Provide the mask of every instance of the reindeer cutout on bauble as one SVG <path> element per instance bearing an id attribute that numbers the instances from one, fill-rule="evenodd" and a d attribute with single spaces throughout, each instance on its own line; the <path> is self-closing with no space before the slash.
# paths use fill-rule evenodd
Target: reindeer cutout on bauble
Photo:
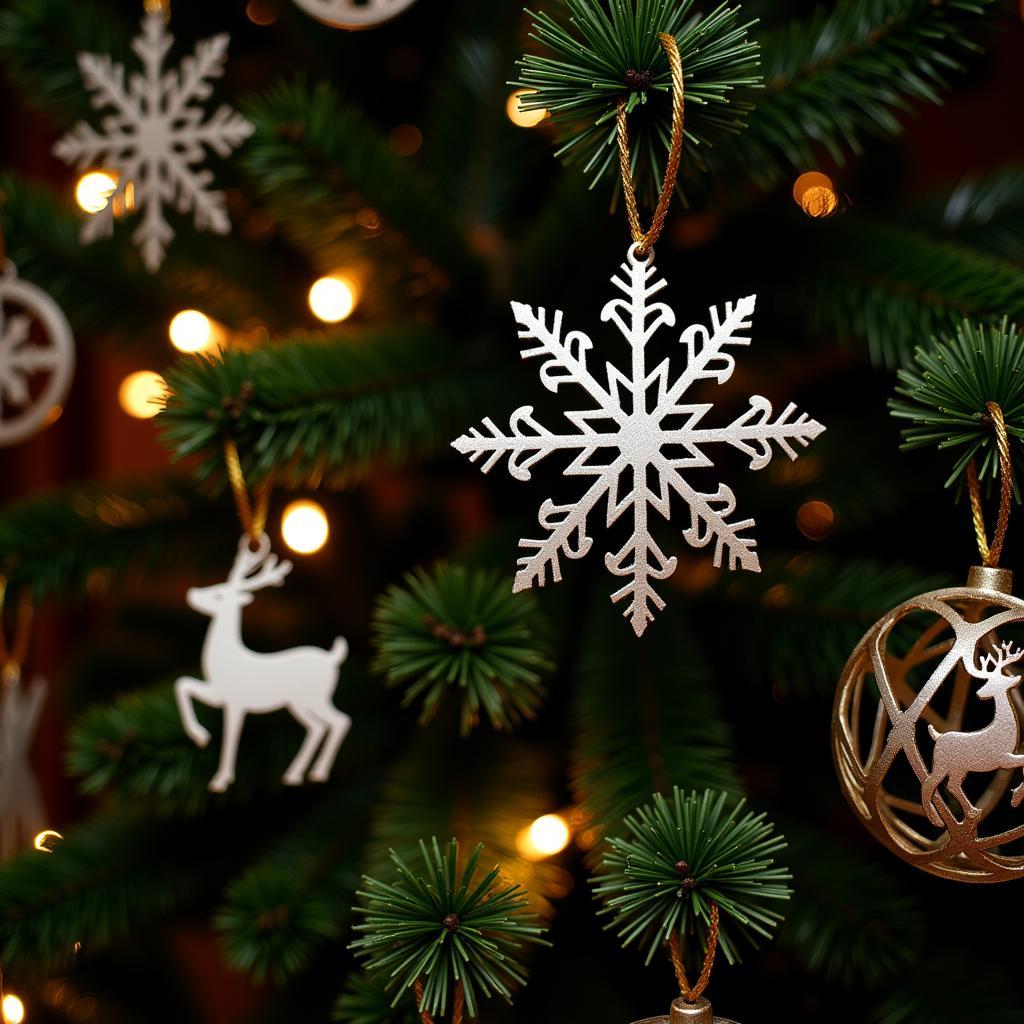
<path id="1" fill-rule="evenodd" d="M 285 785 L 302 785 L 315 754 L 316 760 L 308 774 L 310 781 L 326 782 L 352 719 L 333 704 L 340 666 L 347 659 L 348 643 L 340 636 L 329 651 L 310 646 L 266 654 L 250 651 L 243 643 L 241 629 L 242 609 L 254 601 L 253 592 L 271 586 L 282 586 L 293 565 L 270 553 L 270 538 L 264 532 L 253 551 L 248 535 L 242 538 L 233 567 L 226 583 L 188 590 L 188 605 L 211 618 L 202 653 L 202 664 L 205 680 L 182 676 L 175 685 L 176 698 L 185 731 L 198 746 L 205 747 L 212 738 L 196 717 L 193 701 L 224 709 L 224 725 L 219 768 L 209 785 L 210 791 L 223 792 L 234 782 L 238 747 L 245 718 L 248 713 L 266 713 L 286 708 L 306 730 L 306 737 L 283 779 Z"/>
<path id="2" fill-rule="evenodd" d="M 984 680 L 975 695 L 995 703 L 993 722 L 978 731 L 939 733 L 931 724 L 928 731 L 935 742 L 932 772 L 924 782 L 922 789 L 922 803 L 931 822 L 938 827 L 944 826 L 935 801 L 936 790 L 947 779 L 947 789 L 959 802 L 967 822 L 976 822 L 983 811 L 972 803 L 964 792 L 963 783 L 967 774 L 1024 768 L 1024 755 L 1017 753 L 1020 740 L 1020 725 L 1010 692 L 1021 683 L 1022 675 L 1007 674 L 1005 669 L 1024 658 L 1024 648 L 1013 649 L 1011 642 L 993 645 L 993 653 L 985 655 L 976 667 L 964 658 L 965 667 L 973 677 Z M 1018 807 L 1024 799 L 1024 782 L 1012 791 L 1012 807 Z"/>

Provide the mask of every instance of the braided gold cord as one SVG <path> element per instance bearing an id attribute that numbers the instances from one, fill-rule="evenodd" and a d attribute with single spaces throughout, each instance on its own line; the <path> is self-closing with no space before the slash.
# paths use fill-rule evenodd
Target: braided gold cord
<path id="1" fill-rule="evenodd" d="M 676 40 L 670 33 L 660 33 L 659 39 L 668 57 L 672 76 L 673 98 L 673 113 L 670 151 L 661 192 L 650 229 L 645 232 L 641 223 L 632 174 L 626 107 L 626 100 L 620 100 L 617 109 L 617 130 L 620 170 L 628 218 L 633 238 L 638 248 L 638 254 L 643 255 L 650 251 L 662 233 L 674 193 L 682 154 L 684 122 L 685 90 L 682 63 Z"/>
<path id="2" fill-rule="evenodd" d="M 991 544 L 988 540 L 976 463 L 972 460 L 967 469 L 967 481 L 973 521 L 979 553 L 985 568 L 998 568 L 1005 542 L 1012 505 L 1013 489 L 1012 459 L 1003 411 L 997 402 L 988 402 L 986 408 L 995 432 L 1000 468 L 1000 498 L 995 531 Z"/>
<path id="3" fill-rule="evenodd" d="M 34 607 L 30 591 L 26 588 L 21 589 L 16 617 L 13 643 L 9 645 L 6 630 L 3 624 L 3 612 L 6 600 L 8 583 L 6 576 L 0 575 L 0 670 L 3 676 L 3 682 L 16 683 L 22 666 L 27 656 L 34 616 Z"/>
<path id="4" fill-rule="evenodd" d="M 246 485 L 236 442 L 231 438 L 226 438 L 224 442 L 225 459 L 228 476 L 236 502 L 239 518 L 246 533 L 254 544 L 258 543 L 265 531 L 269 505 L 270 487 L 267 483 L 257 489 L 255 501 L 251 499 Z"/>
<path id="5" fill-rule="evenodd" d="M 462 982 L 458 981 L 455 985 L 451 1024 L 463 1024 L 464 1015 L 465 995 Z M 435 1024 L 432 1015 L 421 1007 L 424 996 L 424 986 L 421 979 L 417 979 L 414 984 L 414 991 L 416 999 L 417 1007 L 422 1024 Z"/>
<path id="6" fill-rule="evenodd" d="M 670 953 L 677 980 L 683 1000 L 688 1003 L 696 1003 L 700 998 L 708 986 L 716 955 L 718 942 L 720 913 L 717 905 L 713 901 L 710 905 L 710 917 L 707 946 L 701 972 L 695 984 L 690 986 L 684 964 L 679 933 L 674 931 L 670 939 Z"/>

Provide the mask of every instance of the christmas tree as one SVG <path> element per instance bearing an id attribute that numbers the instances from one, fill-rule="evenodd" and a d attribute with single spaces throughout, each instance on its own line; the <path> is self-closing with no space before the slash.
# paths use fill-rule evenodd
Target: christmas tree
<path id="1" fill-rule="evenodd" d="M 1024 997 L 1012 947 L 984 940 L 1016 910 L 1017 887 L 961 885 L 901 862 L 857 824 L 834 773 L 829 733 L 837 681 L 865 629 L 915 594 L 959 583 L 974 563 L 1015 568 L 1013 467 L 1024 468 L 1024 162 L 1016 114 L 1024 30 L 1010 0 L 751 0 L 721 7 L 674 0 L 416 0 L 254 0 L 226 3 L 0 0 L 4 140 L 0 145 L 0 441 L 5 467 L 0 525 L 3 684 L 0 723 L 0 1018 L 4 1022 L 178 1022 L 636 1021 L 713 995 L 715 1010 L 741 1022 L 1011 1023 Z M 1005 645 L 977 667 L 1006 682 L 1018 651 Z"/>

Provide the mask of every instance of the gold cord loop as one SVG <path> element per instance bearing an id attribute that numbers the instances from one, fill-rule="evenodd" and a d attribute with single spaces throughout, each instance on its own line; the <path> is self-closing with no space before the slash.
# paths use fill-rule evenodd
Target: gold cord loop
<path id="1" fill-rule="evenodd" d="M 265 532 L 271 488 L 269 483 L 260 484 L 255 493 L 255 501 L 251 498 L 247 488 L 236 442 L 231 438 L 226 438 L 224 442 L 225 459 L 228 476 L 233 492 L 239 517 L 244 530 L 254 545 L 259 543 Z"/>
<path id="2" fill-rule="evenodd" d="M 1006 537 L 1013 498 L 1013 478 L 1012 459 L 1003 411 L 997 402 L 988 402 L 986 409 L 995 433 L 1000 469 L 1000 497 L 995 532 L 990 545 L 988 541 L 976 462 L 972 460 L 967 469 L 967 480 L 974 527 L 980 556 L 984 567 L 995 568 L 999 566 Z"/>
<path id="3" fill-rule="evenodd" d="M 8 578 L 4 575 L 0 575 L 0 675 L 4 684 L 13 686 L 19 682 L 21 669 L 27 657 L 34 617 L 34 607 L 30 590 L 26 587 L 21 589 L 17 608 L 13 643 L 9 645 L 3 621 L 3 615 L 8 589 Z"/>
<path id="4" fill-rule="evenodd" d="M 464 1015 L 465 997 L 462 981 L 457 981 L 454 990 L 451 1024 L 463 1024 Z M 424 996 L 424 986 L 422 980 L 418 978 L 414 984 L 414 992 L 416 999 L 416 1003 L 420 1018 L 422 1024 L 435 1024 L 432 1015 L 421 1007 Z"/>
<path id="5" fill-rule="evenodd" d="M 689 1003 L 696 1003 L 707 989 L 714 964 L 718 944 L 720 911 L 716 903 L 711 902 L 707 945 L 702 970 L 695 984 L 692 987 L 689 983 L 683 960 L 680 938 L 678 931 L 673 931 L 670 940 L 670 954 L 683 1001 Z"/>
<path id="6" fill-rule="evenodd" d="M 161 14 L 166 24 L 170 19 L 170 0 L 144 0 L 144 9 L 147 14 Z"/>
<path id="7" fill-rule="evenodd" d="M 650 251 L 662 233 L 674 193 L 681 160 L 684 132 L 685 87 L 681 57 L 675 37 L 668 33 L 660 33 L 659 39 L 668 58 L 672 76 L 673 110 L 670 151 L 660 195 L 650 229 L 645 232 L 641 223 L 632 174 L 626 107 L 626 100 L 620 100 L 617 109 L 617 133 L 620 161 L 620 172 L 627 211 L 632 235 L 641 256 Z"/>

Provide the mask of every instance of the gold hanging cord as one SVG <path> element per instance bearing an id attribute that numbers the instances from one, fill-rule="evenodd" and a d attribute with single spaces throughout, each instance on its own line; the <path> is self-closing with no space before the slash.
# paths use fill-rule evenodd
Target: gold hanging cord
<path id="1" fill-rule="evenodd" d="M 240 521 L 252 544 L 257 546 L 264 535 L 268 512 L 271 488 L 269 481 L 262 484 L 255 490 L 255 497 L 251 498 L 247 488 L 236 442 L 231 438 L 226 438 L 224 442 L 225 459 L 228 476 L 234 495 Z"/>
<path id="2" fill-rule="evenodd" d="M 457 981 L 454 990 L 451 1024 L 463 1024 L 464 1014 L 464 1003 L 465 999 L 462 981 Z M 417 1006 L 422 1024 L 434 1024 L 433 1016 L 427 1011 L 421 1008 L 424 996 L 424 986 L 421 979 L 417 979 L 414 985 L 414 991 Z"/>
<path id="3" fill-rule="evenodd" d="M 650 229 L 645 232 L 641 224 L 632 174 L 626 107 L 626 100 L 620 100 L 617 109 L 617 133 L 620 162 L 620 171 L 628 216 L 633 238 L 638 248 L 638 255 L 645 255 L 653 247 L 663 230 L 674 193 L 681 159 L 684 136 L 684 116 L 685 90 L 682 63 L 676 40 L 670 33 L 659 33 L 659 40 L 668 58 L 672 76 L 673 110 L 670 151 L 660 195 Z"/>
<path id="4" fill-rule="evenodd" d="M 34 608 L 31 593 L 28 587 L 20 589 L 18 606 L 15 619 L 13 642 L 9 644 L 3 618 L 8 588 L 8 577 L 0 573 L 0 676 L 5 685 L 17 685 L 20 679 L 20 672 L 27 656 L 34 616 Z"/>
<path id="5" fill-rule="evenodd" d="M 1008 434 L 1002 409 L 996 402 L 988 402 L 986 409 L 995 433 L 999 462 L 1000 484 L 1000 497 L 995 532 L 990 545 L 988 541 L 976 462 L 972 460 L 967 469 L 968 488 L 978 548 L 984 568 L 998 568 L 1004 546 L 1013 499 L 1013 473 Z"/>
<path id="6" fill-rule="evenodd" d="M 673 931 L 670 940 L 670 954 L 683 1000 L 687 1003 L 696 1003 L 700 998 L 708 986 L 715 959 L 718 944 L 720 911 L 716 903 L 711 902 L 707 945 L 702 970 L 695 984 L 690 986 L 683 959 L 680 939 L 678 931 Z"/>
<path id="7" fill-rule="evenodd" d="M 170 0 L 144 0 L 144 9 L 147 14 L 162 14 L 165 23 L 169 23 L 170 19 Z"/>

